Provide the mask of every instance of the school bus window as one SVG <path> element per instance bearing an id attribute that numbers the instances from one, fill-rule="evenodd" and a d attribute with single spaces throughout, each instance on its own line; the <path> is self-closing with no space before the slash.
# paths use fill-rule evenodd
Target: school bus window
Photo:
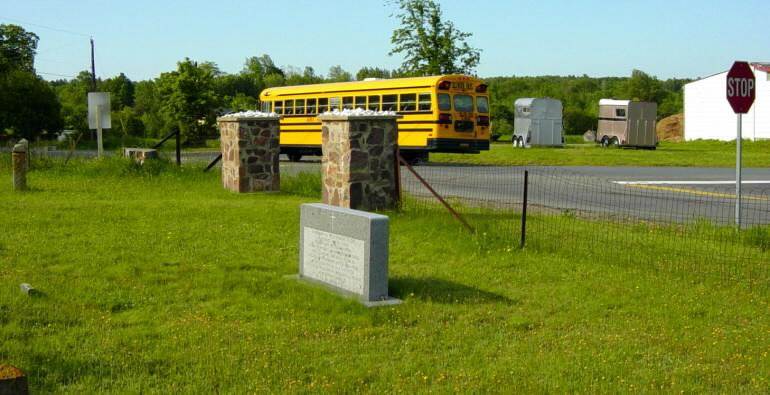
<path id="1" fill-rule="evenodd" d="M 397 95 L 383 95 L 382 98 L 382 110 L 385 111 L 396 111 L 397 101 Z"/>
<path id="2" fill-rule="evenodd" d="M 476 103 L 477 111 L 480 113 L 487 113 L 489 112 L 488 99 L 486 96 L 478 96 L 476 99 Z"/>
<path id="3" fill-rule="evenodd" d="M 468 95 L 464 95 L 458 94 L 454 96 L 454 107 L 455 111 L 462 112 L 473 112 L 473 98 Z"/>
<path id="4" fill-rule="evenodd" d="M 431 94 L 429 93 L 421 93 L 423 94 L 419 94 L 418 106 L 418 110 L 421 111 L 430 111 L 431 109 Z"/>
<path id="5" fill-rule="evenodd" d="M 341 109 L 340 108 L 341 101 L 340 97 L 333 97 L 329 99 L 330 106 L 330 110 L 332 111 L 336 109 L 337 110 Z"/>
<path id="6" fill-rule="evenodd" d="M 318 111 L 319 113 L 323 113 L 329 111 L 329 99 L 327 98 L 319 98 L 318 101 Z"/>
<path id="7" fill-rule="evenodd" d="M 343 97 L 342 101 L 343 105 L 343 109 L 353 109 L 353 97 Z"/>
<path id="8" fill-rule="evenodd" d="M 307 99 L 307 114 L 316 114 L 316 99 Z"/>
<path id="9" fill-rule="evenodd" d="M 355 108 L 365 109 L 366 107 L 366 96 L 356 96 L 355 99 Z"/>
<path id="10" fill-rule="evenodd" d="M 267 113 L 271 112 L 271 102 L 267 101 L 265 101 L 261 103 L 261 111 L 265 113 Z"/>
<path id="11" fill-rule="evenodd" d="M 416 94 L 401 94 L 400 97 L 400 111 L 416 111 Z"/>
<path id="12" fill-rule="evenodd" d="M 295 113 L 298 114 L 304 114 L 305 112 L 305 103 L 304 99 L 299 99 L 295 101 Z"/>
<path id="13" fill-rule="evenodd" d="M 293 111 L 294 101 L 292 100 L 286 100 L 284 103 L 284 113 L 288 115 L 292 115 L 294 113 Z"/>
<path id="14" fill-rule="evenodd" d="M 274 111 L 278 114 L 283 114 L 283 102 L 281 101 L 276 101 L 274 107 Z"/>
<path id="15" fill-rule="evenodd" d="M 439 110 L 444 111 L 450 111 L 451 109 L 451 100 L 449 94 L 445 94 L 441 93 L 443 94 L 438 94 L 438 102 Z"/>
<path id="16" fill-rule="evenodd" d="M 380 96 L 376 95 L 374 96 L 369 96 L 368 99 L 368 110 L 375 111 L 379 111 L 380 100 Z"/>

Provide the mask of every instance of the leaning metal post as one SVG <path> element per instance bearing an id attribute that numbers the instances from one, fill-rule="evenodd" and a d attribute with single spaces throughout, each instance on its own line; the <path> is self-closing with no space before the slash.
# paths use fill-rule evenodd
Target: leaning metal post
<path id="1" fill-rule="evenodd" d="M 398 159 L 422 184 L 452 215 L 454 217 L 463 224 L 463 226 L 467 229 L 472 233 L 476 233 L 475 232 L 474 228 L 458 213 L 431 187 L 430 184 L 419 175 L 406 160 L 402 158 L 399 153 Z"/>

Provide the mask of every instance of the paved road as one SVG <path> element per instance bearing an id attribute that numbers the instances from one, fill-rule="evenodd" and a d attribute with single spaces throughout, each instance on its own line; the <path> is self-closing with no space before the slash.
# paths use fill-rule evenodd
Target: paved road
<path id="1" fill-rule="evenodd" d="M 728 168 L 630 167 L 592 167 L 586 166 L 564 167 L 540 166 L 518 167 L 445 165 L 431 163 L 414 167 L 443 197 L 473 205 L 483 205 L 518 209 L 522 203 L 524 170 L 529 170 L 528 204 L 534 210 L 567 210 L 620 217 L 628 217 L 667 222 L 684 222 L 703 218 L 721 224 L 733 224 L 735 200 L 734 169 Z M 770 169 L 744 169 L 743 200 L 742 206 L 744 225 L 770 224 Z M 320 170 L 320 158 L 309 157 L 298 163 L 282 161 L 282 171 L 289 174 L 301 172 L 316 172 Z M 402 182 L 404 190 L 414 196 L 429 198 L 429 192 L 406 169 L 402 167 Z M 208 162 L 217 156 L 217 152 L 184 152 L 182 162 Z M 95 156 L 95 151 L 78 151 L 78 155 Z M 56 157 L 67 154 L 61 151 L 53 151 L 48 154 Z M 165 153 L 172 158 L 174 153 Z"/>
<path id="2" fill-rule="evenodd" d="M 630 167 L 563 167 L 541 166 L 518 167 L 466 166 L 430 164 L 414 167 L 443 197 L 473 205 L 484 205 L 518 210 L 522 204 L 524 169 L 529 171 L 528 203 L 531 209 L 548 211 L 565 210 L 622 218 L 630 217 L 648 220 L 677 223 L 703 219 L 724 225 L 734 223 L 735 201 L 734 169 L 726 168 Z M 770 169 L 744 169 L 742 216 L 744 225 L 770 224 Z M 404 190 L 414 196 L 429 197 L 429 193 L 414 176 L 402 168 L 402 182 Z M 284 162 L 283 169 L 288 173 L 319 171 L 318 160 L 299 163 Z"/>

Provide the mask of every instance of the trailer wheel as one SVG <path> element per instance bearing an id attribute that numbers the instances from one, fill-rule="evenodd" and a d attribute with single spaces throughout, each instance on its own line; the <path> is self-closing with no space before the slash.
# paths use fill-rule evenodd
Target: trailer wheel
<path id="1" fill-rule="evenodd" d="M 619 147 L 620 145 L 619 141 L 617 137 L 613 137 L 610 141 L 610 146 L 615 147 Z"/>
<path id="2" fill-rule="evenodd" d="M 607 136 L 603 136 L 601 140 L 601 147 L 605 147 L 604 148 L 608 147 L 609 143 L 609 140 Z"/>

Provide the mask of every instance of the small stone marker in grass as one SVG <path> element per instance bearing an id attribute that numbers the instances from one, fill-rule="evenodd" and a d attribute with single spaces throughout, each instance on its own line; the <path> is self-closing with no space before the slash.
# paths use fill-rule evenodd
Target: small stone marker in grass
<path id="1" fill-rule="evenodd" d="M 342 294 L 352 296 L 368 307 L 398 304 L 402 301 L 388 297 L 388 266 L 389 220 L 387 216 L 318 203 L 301 205 L 300 234 L 300 250 L 299 279 L 321 284 Z"/>
<path id="2" fill-rule="evenodd" d="M 34 296 L 37 292 L 37 290 L 29 284 L 27 283 L 24 283 L 20 284 L 20 290 L 25 294 L 29 296 Z"/>
<path id="3" fill-rule="evenodd" d="M 124 157 L 131 158 L 136 162 L 143 165 L 146 160 L 154 159 L 158 159 L 158 153 L 156 149 L 138 148 L 124 148 Z"/>
<path id="4" fill-rule="evenodd" d="M 0 365 L 0 395 L 25 395 L 29 394 L 27 378 L 20 370 L 12 366 L 6 365 Z"/>

